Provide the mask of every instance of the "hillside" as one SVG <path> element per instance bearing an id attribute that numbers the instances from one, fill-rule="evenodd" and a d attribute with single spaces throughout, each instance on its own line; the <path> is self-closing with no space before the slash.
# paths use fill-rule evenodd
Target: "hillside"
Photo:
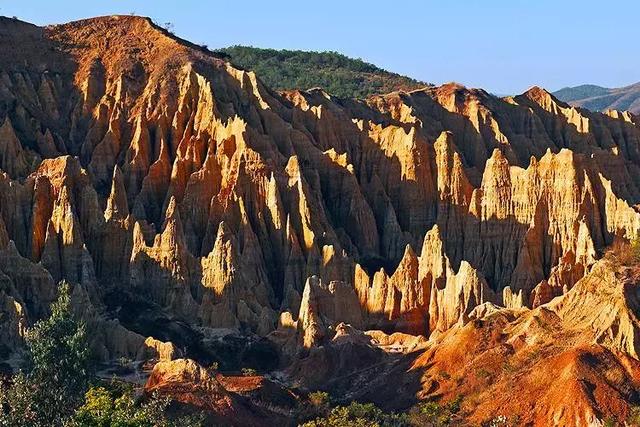
<path id="1" fill-rule="evenodd" d="M 277 90 L 307 89 L 318 87 L 335 96 L 351 98 L 365 98 L 371 95 L 387 93 L 398 90 L 411 90 L 424 87 L 428 84 L 384 70 L 362 60 L 350 58 L 336 52 L 312 52 L 293 50 L 264 49 L 245 46 L 233 46 L 216 51 L 228 55 L 231 62 L 240 67 L 255 71 L 268 86 Z"/>
<path id="2" fill-rule="evenodd" d="M 74 315 L 84 321 L 96 365 L 112 367 L 124 360 L 135 372 L 135 380 L 184 404 L 204 408 L 221 425 L 282 425 L 295 417 L 308 392 L 326 390 L 342 402 L 371 401 L 387 411 L 405 411 L 423 402 L 454 408 L 460 425 L 501 425 L 494 418 L 503 416 L 521 426 L 622 424 L 640 405 L 640 309 L 638 272 L 609 253 L 613 248 L 633 259 L 628 243 L 640 233 L 640 124 L 635 114 L 574 109 L 538 86 L 516 96 L 499 98 L 485 91 L 452 84 L 354 99 L 331 97 L 321 90 L 275 92 L 259 75 L 159 29 L 150 19 L 132 16 L 109 16 L 44 27 L 0 17 L 0 134 L 0 367 L 17 368 L 25 343 L 25 328 L 48 316 L 60 282 L 69 282 Z"/>
<path id="3" fill-rule="evenodd" d="M 605 111 L 610 109 L 614 109 L 622 111 L 629 111 L 633 113 L 640 114 L 640 82 L 632 85 L 620 88 L 606 88 L 594 85 L 584 85 L 564 88 L 553 93 L 557 98 L 572 105 L 587 108 L 594 111 Z"/>

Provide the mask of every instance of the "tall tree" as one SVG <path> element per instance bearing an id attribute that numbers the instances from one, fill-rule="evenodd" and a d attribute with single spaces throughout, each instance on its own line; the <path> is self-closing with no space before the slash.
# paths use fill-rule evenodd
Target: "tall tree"
<path id="1" fill-rule="evenodd" d="M 50 317 L 35 324 L 26 334 L 26 368 L 14 377 L 11 386 L 0 389 L 0 399 L 4 410 L 0 412 L 0 426 L 62 426 L 73 414 L 75 410 L 83 401 L 84 395 L 88 388 L 90 379 L 90 352 L 84 323 L 74 318 L 71 307 L 69 284 L 64 282 L 60 285 L 58 299 L 52 304 Z"/>

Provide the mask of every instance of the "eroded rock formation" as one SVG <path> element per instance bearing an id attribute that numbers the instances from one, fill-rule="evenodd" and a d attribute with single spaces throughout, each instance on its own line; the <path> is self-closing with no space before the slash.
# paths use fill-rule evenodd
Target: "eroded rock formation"
<path id="1" fill-rule="evenodd" d="M 621 268 L 609 259 L 599 262 L 564 295 L 533 310 L 496 308 L 488 303 L 478 307 L 467 317 L 426 343 L 426 350 L 369 371 L 364 370 L 356 381 L 362 388 L 353 390 L 355 399 L 372 400 L 384 407 L 402 407 L 417 396 L 421 399 L 452 399 L 458 396 L 464 396 L 461 412 L 468 423 L 475 424 L 485 423 L 499 415 L 515 425 L 597 425 L 607 418 L 623 423 L 629 413 L 631 402 L 637 402 L 640 363 L 637 358 L 638 310 L 639 287 L 636 269 Z M 409 389 L 412 393 L 390 393 L 386 390 Z M 514 396 L 514 390 L 528 391 Z"/>
<path id="2" fill-rule="evenodd" d="M 127 316 L 150 306 L 174 320 L 199 328 L 229 328 L 259 335 L 283 345 L 287 356 L 314 354 L 314 348 L 333 341 L 363 342 L 350 328 L 412 334 L 446 340 L 450 329 L 490 313 L 516 312 L 553 310 L 567 329 L 587 327 L 579 314 L 598 286 L 583 284 L 597 261 L 612 242 L 636 237 L 640 228 L 640 123 L 629 113 L 598 114 L 566 105 L 542 89 L 534 87 L 522 95 L 501 99 L 479 90 L 451 84 L 359 100 L 338 99 L 320 90 L 274 93 L 253 72 L 241 70 L 201 48 L 173 36 L 143 17 L 113 16 L 42 28 L 0 17 L 0 187 L 0 311 L 7 320 L 0 327 L 0 344 L 9 351 L 18 347 L 24 326 L 45 315 L 60 279 L 72 283 L 78 312 L 104 326 L 96 344 L 104 358 L 152 352 L 163 359 L 177 357 L 179 349 L 124 326 Z M 624 296 L 597 320 L 597 341 L 637 358 L 637 323 L 627 290 L 611 290 Z M 125 296 L 144 303 L 113 311 L 114 302 Z"/>

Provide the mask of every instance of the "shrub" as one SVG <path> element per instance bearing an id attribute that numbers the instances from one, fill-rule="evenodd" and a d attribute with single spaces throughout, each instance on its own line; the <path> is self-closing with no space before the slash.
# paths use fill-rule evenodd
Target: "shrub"
<path id="1" fill-rule="evenodd" d="M 318 418 L 327 417 L 331 410 L 331 398 L 328 393 L 320 391 L 309 393 L 306 402 L 300 404 L 296 410 L 295 418 L 297 419 L 299 424 Z"/>
<path id="2" fill-rule="evenodd" d="M 634 427 L 640 427 L 640 406 L 632 406 L 630 409 L 629 414 L 627 418 L 627 424 Z"/>
<path id="3" fill-rule="evenodd" d="M 640 238 L 636 238 L 629 241 L 619 242 L 615 242 L 612 246 L 607 258 L 616 265 L 630 267 L 640 264 Z"/>
<path id="4" fill-rule="evenodd" d="M 310 404 L 316 407 L 330 406 L 331 400 L 329 395 L 327 392 L 317 391 L 316 392 L 310 393 L 308 399 Z"/>
<path id="5" fill-rule="evenodd" d="M 426 425 L 441 426 L 447 426 L 454 423 L 461 408 L 462 400 L 462 396 L 460 395 L 447 404 L 441 405 L 433 401 L 424 402 L 417 405 L 409 412 L 408 419 L 408 423 L 413 426 L 422 426 Z"/>
<path id="6" fill-rule="evenodd" d="M 171 34 L 173 34 L 174 28 L 174 24 L 171 22 L 165 22 L 162 26 L 165 30 Z"/>
<path id="7" fill-rule="evenodd" d="M 488 424 L 488 427 L 493 427 L 506 426 L 508 425 L 508 421 L 507 417 L 503 415 L 500 415 L 490 420 Z"/>
<path id="8" fill-rule="evenodd" d="M 118 375 L 127 375 L 131 374 L 135 372 L 134 361 L 129 358 L 125 357 L 120 357 L 115 360 L 115 364 L 114 368 L 112 372 Z"/>
<path id="9" fill-rule="evenodd" d="M 124 357 L 118 357 L 116 361 L 117 365 L 121 367 L 127 367 L 133 363 L 133 362 L 130 358 Z"/>
<path id="10" fill-rule="evenodd" d="M 477 371 L 477 377 L 486 379 L 490 377 L 491 375 L 491 373 L 487 370 L 483 368 L 482 368 Z"/>
<path id="11" fill-rule="evenodd" d="M 406 413 L 386 413 L 372 403 L 365 404 L 354 402 L 347 406 L 338 406 L 330 410 L 326 410 L 325 414 L 305 423 L 301 423 L 301 427 L 345 427 L 349 426 L 368 427 L 404 427 L 443 426 L 456 425 L 460 420 L 458 414 L 461 408 L 462 396 L 458 397 L 447 404 L 441 405 L 432 401 L 420 403 Z M 309 395 L 310 406 L 314 403 L 322 405 L 330 403 L 328 394 L 321 392 L 316 392 Z"/>
<path id="12" fill-rule="evenodd" d="M 352 402 L 349 406 L 339 406 L 332 409 L 328 416 L 321 418 L 317 418 L 301 425 L 305 427 L 377 427 L 406 426 L 407 424 L 403 415 L 399 415 L 394 413 L 388 414 L 384 412 L 375 405 L 370 403 L 364 404 L 356 402 Z"/>
<path id="13" fill-rule="evenodd" d="M 504 415 L 499 415 L 481 423 L 481 427 L 505 427 L 518 426 L 522 425 L 522 421 L 518 415 L 514 416 L 508 417 Z"/>
<path id="14" fill-rule="evenodd" d="M 241 372 L 243 376 L 255 376 L 257 375 L 257 371 L 255 369 L 251 368 L 242 368 Z"/>
<path id="15" fill-rule="evenodd" d="M 516 371 L 516 369 L 512 364 L 507 361 L 506 363 L 505 361 L 502 367 L 504 372 L 511 374 L 512 373 Z"/>
<path id="16" fill-rule="evenodd" d="M 458 395 L 455 399 L 447 404 L 447 410 L 452 414 L 456 414 L 460 411 L 462 403 L 463 397 L 462 395 Z"/>
<path id="17" fill-rule="evenodd" d="M 93 387 L 86 392 L 84 404 L 77 410 L 70 425 L 74 427 L 89 426 L 101 427 L 114 426 L 141 427 L 151 427 L 162 426 L 166 427 L 179 426 L 189 427 L 202 425 L 202 419 L 193 417 L 185 417 L 170 421 L 165 415 L 169 401 L 155 395 L 146 401 L 139 404 L 135 401 L 133 389 L 129 387 L 122 389 L 117 388 L 110 390 L 104 387 Z"/>

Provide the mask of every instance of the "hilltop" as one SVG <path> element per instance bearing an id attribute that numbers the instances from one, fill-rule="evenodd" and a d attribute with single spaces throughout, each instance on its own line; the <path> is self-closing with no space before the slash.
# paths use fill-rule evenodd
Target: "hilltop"
<path id="1" fill-rule="evenodd" d="M 347 98 L 365 98 L 371 95 L 387 93 L 398 90 L 412 90 L 422 88 L 429 84 L 411 78 L 387 71 L 360 59 L 354 59 L 336 52 L 315 52 L 296 50 L 263 49 L 249 46 L 233 46 L 215 51 L 228 55 L 231 62 L 238 66 L 255 71 L 269 87 L 278 90 L 308 89 L 318 87 L 335 96 Z"/>

